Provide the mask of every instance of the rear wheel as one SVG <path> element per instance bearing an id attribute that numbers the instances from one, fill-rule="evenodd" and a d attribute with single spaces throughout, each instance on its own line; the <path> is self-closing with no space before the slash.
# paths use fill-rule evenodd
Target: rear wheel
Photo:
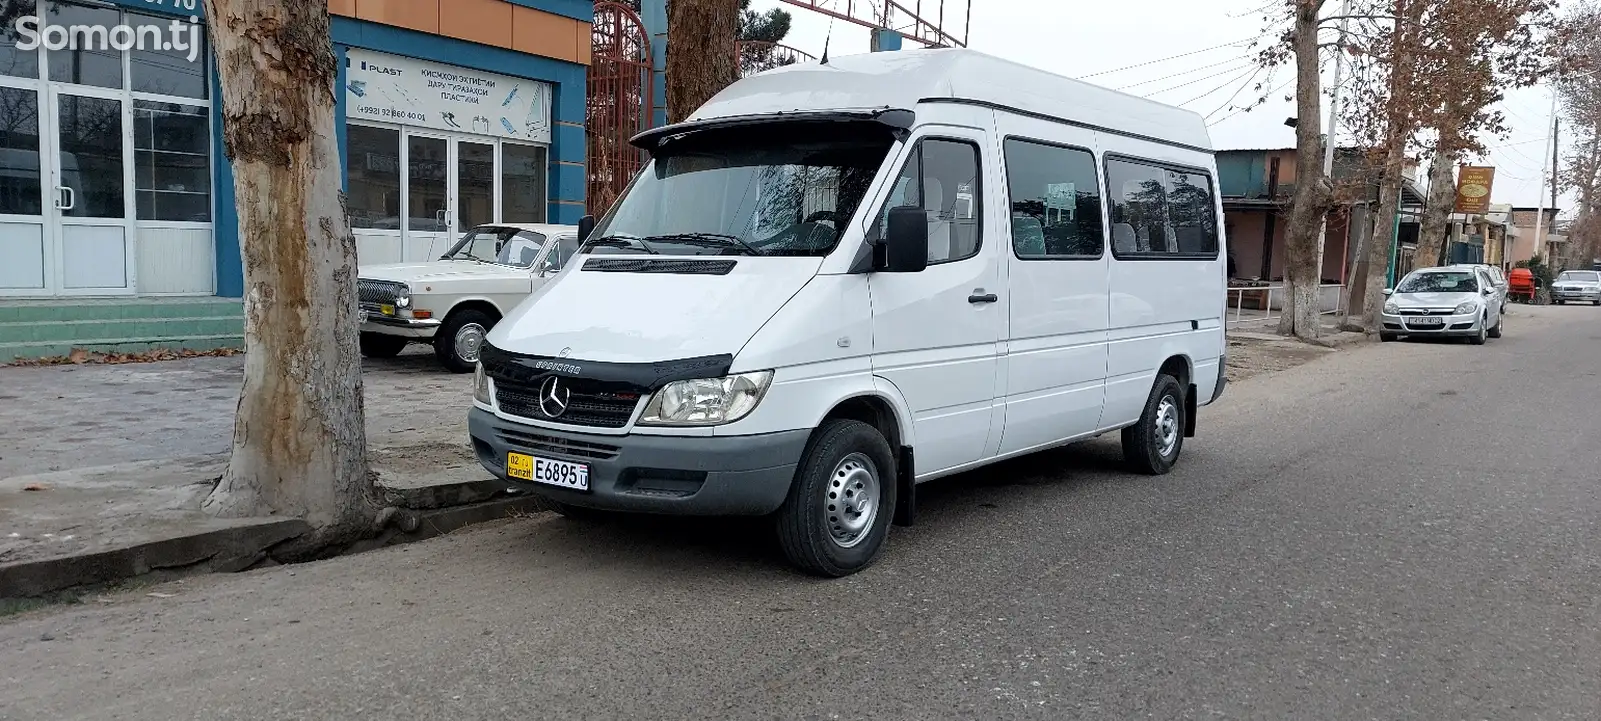
<path id="1" fill-rule="evenodd" d="M 1503 331 L 1502 326 L 1504 322 L 1504 313 L 1498 317 L 1496 325 L 1490 329 L 1488 336 L 1491 338 L 1501 338 Z"/>
<path id="2" fill-rule="evenodd" d="M 875 562 L 883 548 L 895 510 L 897 487 L 895 457 L 886 439 L 875 427 L 858 421 L 837 419 L 824 422 L 809 442 L 786 501 L 776 514 L 776 529 L 779 542 L 789 561 L 810 574 L 838 578 L 860 571 Z"/>
<path id="3" fill-rule="evenodd" d="M 1175 465 L 1183 445 L 1185 421 L 1185 407 L 1182 387 L 1176 378 L 1164 374 L 1158 376 L 1139 421 L 1135 425 L 1122 429 L 1122 446 L 1126 462 L 1137 472 L 1150 475 L 1167 474 Z"/>
<path id="4" fill-rule="evenodd" d="M 371 358 L 393 358 L 403 351 L 408 343 L 407 339 L 401 337 L 371 332 L 362 332 L 359 337 L 359 344 L 362 355 Z"/>
<path id="5" fill-rule="evenodd" d="M 469 309 L 451 313 L 438 330 L 433 341 L 436 356 L 441 364 L 456 374 L 472 372 L 479 358 L 479 354 L 485 337 L 497 319 L 482 311 Z"/>

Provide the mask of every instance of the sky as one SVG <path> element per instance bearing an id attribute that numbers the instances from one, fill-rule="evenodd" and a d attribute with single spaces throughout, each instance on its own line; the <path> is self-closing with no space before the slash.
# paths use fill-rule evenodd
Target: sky
<path id="1" fill-rule="evenodd" d="M 1267 103 L 1248 112 L 1234 112 L 1252 93 L 1247 86 L 1230 105 L 1230 97 L 1243 87 L 1252 71 L 1245 46 L 1217 47 L 1258 37 L 1265 27 L 1256 10 L 1264 0 L 944 0 L 946 16 L 959 18 L 973 2 L 967 47 L 1056 73 L 1155 99 L 1207 114 L 1214 145 L 1217 149 L 1293 147 L 1294 131 L 1282 123 L 1295 113 L 1293 103 L 1284 99 L 1294 88 L 1291 68 L 1279 69 L 1271 87 L 1284 87 Z M 1542 171 L 1550 165 L 1548 146 L 1552 92 L 1549 84 L 1509 91 L 1501 105 L 1511 130 L 1504 138 L 1488 138 L 1489 156 L 1477 162 L 1497 167 L 1491 201 L 1535 207 L 1543 191 L 1549 205 L 1549 185 L 1541 183 Z M 784 43 L 816 56 L 821 54 L 826 37 L 831 57 L 869 51 L 869 29 L 774 0 L 753 0 L 753 10 L 784 6 L 793 16 L 792 31 Z M 830 0 L 834 9 L 843 12 L 847 2 L 879 4 L 883 0 Z M 1567 216 L 1574 200 L 1569 193 L 1557 203 Z M 946 24 L 946 30 L 960 36 L 963 25 L 959 19 Z M 941 0 L 921 0 L 928 16 Z M 901 5 L 912 8 L 919 0 L 899 0 Z M 1332 66 L 1325 69 L 1325 83 L 1331 82 Z M 1570 148 L 1562 141 L 1564 157 Z"/>

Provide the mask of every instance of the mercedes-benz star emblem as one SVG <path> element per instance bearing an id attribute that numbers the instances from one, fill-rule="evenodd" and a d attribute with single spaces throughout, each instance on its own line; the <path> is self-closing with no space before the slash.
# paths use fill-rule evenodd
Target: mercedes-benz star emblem
<path id="1" fill-rule="evenodd" d="M 541 384 L 538 397 L 540 410 L 548 417 L 553 419 L 561 416 L 568 408 L 570 397 L 570 389 L 562 385 L 559 378 L 552 375 Z"/>
<path id="2" fill-rule="evenodd" d="M 558 353 L 559 357 L 565 358 L 570 356 L 572 349 L 569 347 L 565 347 Z"/>

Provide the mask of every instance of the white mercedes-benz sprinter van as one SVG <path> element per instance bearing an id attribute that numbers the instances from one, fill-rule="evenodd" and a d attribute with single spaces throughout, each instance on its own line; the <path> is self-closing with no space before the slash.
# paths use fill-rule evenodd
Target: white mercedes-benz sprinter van
<path id="1" fill-rule="evenodd" d="M 865 568 L 880 554 L 891 523 L 911 524 L 917 483 L 1118 430 L 1131 467 L 1155 475 L 1170 471 L 1195 428 L 1197 408 L 1216 400 L 1224 386 L 1225 255 L 1213 152 L 1201 116 L 963 49 L 878 52 L 779 69 L 739 80 L 679 124 L 647 131 L 633 139 L 652 159 L 604 218 L 582 222 L 580 255 L 489 332 L 477 373 L 469 430 L 481 464 L 519 488 L 541 494 L 569 515 L 597 509 L 668 514 L 772 514 L 786 555 L 806 571 L 838 577 Z"/>

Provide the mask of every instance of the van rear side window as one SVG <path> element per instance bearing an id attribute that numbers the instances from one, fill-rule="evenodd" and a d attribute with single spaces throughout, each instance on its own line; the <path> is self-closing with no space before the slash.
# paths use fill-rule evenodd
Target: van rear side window
<path id="1" fill-rule="evenodd" d="M 1016 256 L 1021 259 L 1098 259 L 1104 254 L 1101 194 L 1093 154 L 1089 151 L 1012 138 L 1004 142 L 1004 149 L 1011 213 L 1012 242 Z"/>
<path id="2" fill-rule="evenodd" d="M 1212 259 L 1217 257 L 1219 246 L 1212 180 L 1208 174 L 1190 169 L 1170 167 L 1118 158 L 1109 158 L 1106 163 L 1111 202 L 1111 237 L 1114 256 L 1120 259 Z"/>

